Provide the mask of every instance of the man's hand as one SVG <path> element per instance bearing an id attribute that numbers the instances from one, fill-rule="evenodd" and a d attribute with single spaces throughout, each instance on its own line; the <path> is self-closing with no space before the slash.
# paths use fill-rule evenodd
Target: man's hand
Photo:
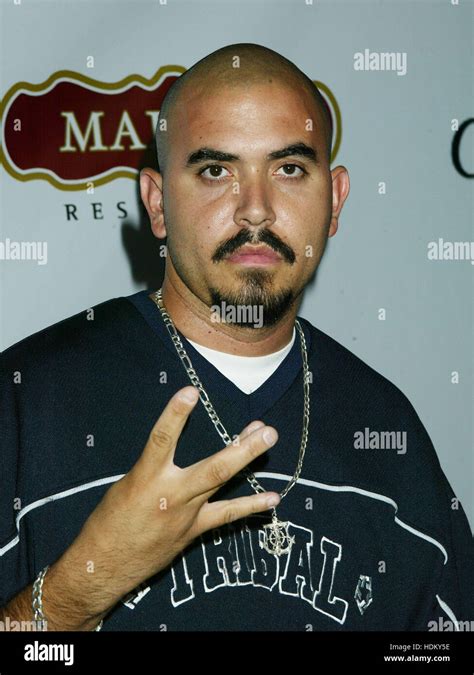
<path id="1" fill-rule="evenodd" d="M 76 539 L 45 577 L 44 590 L 45 615 L 47 616 L 48 585 L 59 589 L 65 573 L 72 583 L 72 575 L 76 578 L 81 589 L 85 610 L 90 616 L 104 613 L 136 586 L 169 565 L 178 554 L 203 532 L 254 513 L 267 510 L 278 503 L 280 498 L 277 492 L 268 492 L 208 503 L 208 499 L 231 478 L 275 443 L 278 437 L 276 430 L 259 421 L 254 421 L 242 431 L 237 442 L 202 460 L 185 468 L 179 468 L 173 462 L 175 450 L 184 426 L 199 397 L 196 387 L 188 386 L 177 392 L 170 400 L 152 429 L 142 454 L 129 472 L 111 487 L 85 523 Z"/>

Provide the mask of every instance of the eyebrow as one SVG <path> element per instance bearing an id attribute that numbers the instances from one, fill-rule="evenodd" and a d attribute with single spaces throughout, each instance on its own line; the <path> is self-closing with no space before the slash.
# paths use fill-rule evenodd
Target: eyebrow
<path id="1" fill-rule="evenodd" d="M 186 166 L 191 167 L 197 164 L 210 160 L 223 162 L 240 161 L 241 157 L 237 155 L 206 147 L 202 147 L 190 154 L 187 159 Z M 317 154 L 315 150 L 303 142 L 298 142 L 272 152 L 267 155 L 267 161 L 293 156 L 298 156 L 303 157 L 313 163 L 318 164 Z"/>

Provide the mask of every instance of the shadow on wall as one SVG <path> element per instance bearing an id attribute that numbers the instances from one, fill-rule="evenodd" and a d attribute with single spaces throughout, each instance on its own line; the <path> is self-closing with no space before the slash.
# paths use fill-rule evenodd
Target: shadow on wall
<path id="1" fill-rule="evenodd" d="M 161 287 L 164 277 L 166 258 L 160 252 L 160 247 L 166 244 L 167 239 L 157 239 L 152 232 L 149 218 L 140 196 L 139 176 L 137 175 L 135 186 L 136 197 L 139 208 L 139 222 L 132 221 L 127 217 L 122 223 L 122 243 L 130 262 L 133 281 L 138 284 L 143 285 L 146 289 L 155 290 Z M 144 152 L 139 165 L 139 171 L 146 166 L 156 169 L 156 152 L 153 140 Z"/>

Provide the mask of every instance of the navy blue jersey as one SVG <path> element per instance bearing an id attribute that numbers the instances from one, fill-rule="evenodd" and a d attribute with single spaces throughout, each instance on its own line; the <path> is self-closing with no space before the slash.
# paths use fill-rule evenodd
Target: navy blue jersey
<path id="1" fill-rule="evenodd" d="M 298 317 L 307 340 L 311 401 L 308 442 L 301 477 L 277 507 L 278 518 L 287 523 L 288 550 L 279 557 L 266 550 L 270 509 L 203 534 L 174 559 L 171 565 L 132 590 L 107 614 L 102 631 L 219 630 L 431 630 L 442 623 L 455 631 L 474 618 L 473 566 L 474 550 L 469 523 L 442 470 L 431 441 L 411 403 L 397 387 L 303 317 Z M 1 356 L 0 547 L 0 605 L 4 605 L 70 545 L 111 484 L 128 472 L 141 454 L 154 424 L 172 395 L 190 382 L 157 308 L 145 290 L 130 296 L 112 299 L 40 331 L 5 350 Z M 185 348 L 229 435 L 237 435 L 251 421 L 259 418 L 279 431 L 278 443 L 248 466 L 266 490 L 282 492 L 297 467 L 303 421 L 303 370 L 298 332 L 291 350 L 274 373 L 253 394 L 245 394 L 210 363 L 181 335 Z M 176 448 L 175 463 L 182 468 L 223 449 L 223 443 L 201 402 L 196 403 Z M 211 497 L 215 501 L 254 493 L 245 476 L 237 475 Z"/>

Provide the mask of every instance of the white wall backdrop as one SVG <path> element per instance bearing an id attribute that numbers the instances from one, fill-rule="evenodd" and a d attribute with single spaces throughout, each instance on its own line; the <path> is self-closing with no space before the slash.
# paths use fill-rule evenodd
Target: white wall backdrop
<path id="1" fill-rule="evenodd" d="M 307 290 L 300 314 L 335 338 L 400 387 L 411 400 L 431 436 L 445 472 L 473 524 L 473 266 L 469 260 L 429 260 L 426 249 L 430 241 L 472 242 L 473 180 L 457 172 L 450 157 L 456 124 L 473 117 L 473 3 L 466 0 L 359 1 L 285 0 L 280 1 L 134 0 L 29 0 L 1 0 L 1 96 L 20 81 L 39 85 L 59 70 L 68 70 L 111 84 L 135 73 L 149 79 L 163 65 L 189 66 L 224 44 L 254 42 L 273 48 L 296 63 L 312 79 L 324 82 L 336 96 L 342 114 L 342 143 L 335 163 L 348 167 L 352 189 L 343 211 L 339 232 L 330 242 L 315 281 Z M 1 240 L 48 242 L 48 260 L 44 266 L 30 260 L 0 260 L 0 350 L 67 316 L 110 298 L 130 294 L 144 287 L 156 288 L 159 278 L 158 242 L 152 238 L 138 198 L 137 182 L 123 177 L 96 188 L 94 193 L 60 190 L 44 180 L 18 181 L 3 168 L 1 172 Z M 354 69 L 354 54 L 365 50 L 406 54 L 406 72 Z M 474 124 L 463 135 L 459 160 L 472 173 Z M 67 220 L 65 203 L 74 203 L 79 220 Z M 103 219 L 94 219 L 91 202 L 100 203 Z M 123 202 L 126 216 L 117 209 L 116 202 Z M 94 56 L 94 68 L 87 67 L 89 56 Z M 385 321 L 379 318 L 382 307 L 386 313 Z"/>

